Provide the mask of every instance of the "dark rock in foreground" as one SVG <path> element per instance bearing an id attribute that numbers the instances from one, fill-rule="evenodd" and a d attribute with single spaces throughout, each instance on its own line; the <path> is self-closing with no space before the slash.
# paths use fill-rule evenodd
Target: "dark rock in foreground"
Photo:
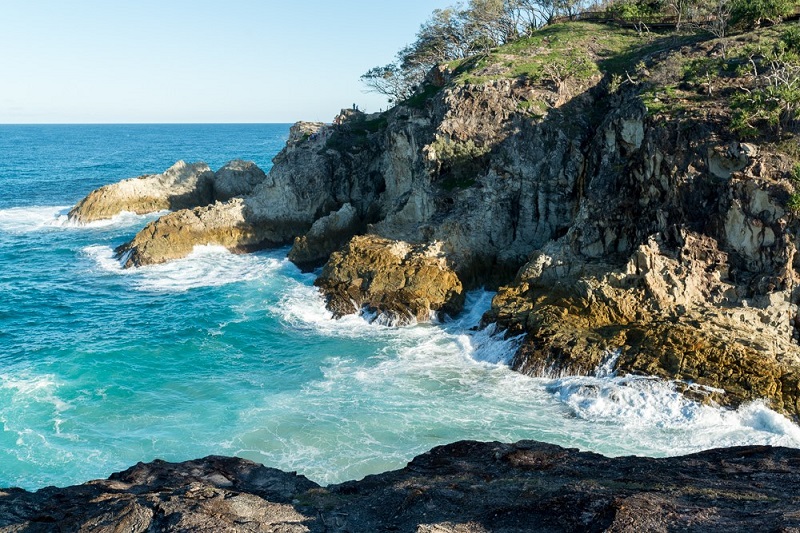
<path id="1" fill-rule="evenodd" d="M 65 488 L 48 488 L 32 493 L 17 489 L 0 490 L 0 531 L 278 531 L 282 532 L 309 531 L 510 532 L 537 531 L 797 531 L 800 526 L 800 495 L 794 490 L 800 480 L 800 450 L 757 446 L 712 450 L 683 457 L 659 459 L 633 457 L 611 458 L 533 441 L 508 444 L 464 441 L 436 448 L 414 459 L 403 469 L 323 488 L 301 476 L 265 467 L 246 460 L 213 456 L 183 463 L 141 463 L 106 480 Z"/>

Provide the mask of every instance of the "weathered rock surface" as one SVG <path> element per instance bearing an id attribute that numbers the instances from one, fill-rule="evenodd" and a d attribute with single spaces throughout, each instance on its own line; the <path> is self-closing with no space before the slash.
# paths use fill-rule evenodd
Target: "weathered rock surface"
<path id="1" fill-rule="evenodd" d="M 618 94 L 618 105 L 608 113 L 591 142 L 577 212 L 564 235 L 537 250 L 512 284 L 501 289 L 485 319 L 529 335 L 512 363 L 515 369 L 533 375 L 556 373 L 592 374 L 611 351 L 618 351 L 617 372 L 650 375 L 708 387 L 702 399 L 732 406 L 753 398 L 767 398 L 773 407 L 800 421 L 800 348 L 797 343 L 798 306 L 795 235 L 797 219 L 783 207 L 792 189 L 787 176 L 792 164 L 786 156 L 729 140 L 729 133 L 706 115 L 687 113 L 680 118 L 649 115 L 635 89 Z M 653 65 L 654 76 L 670 76 Z"/>
<path id="2" fill-rule="evenodd" d="M 324 264 L 333 252 L 343 247 L 353 235 L 360 233 L 366 228 L 351 204 L 347 203 L 339 210 L 316 220 L 309 231 L 305 235 L 295 238 L 293 245 L 288 255 L 289 259 L 303 270 L 309 271 Z"/>
<path id="3" fill-rule="evenodd" d="M 189 254 L 194 244 L 221 244 L 235 251 L 295 242 L 290 256 L 303 268 L 313 268 L 350 238 L 363 232 L 420 249 L 435 243 L 464 287 L 508 285 L 500 291 L 486 320 L 528 335 L 513 365 L 525 373 L 563 372 L 591 373 L 610 350 L 620 350 L 617 371 L 655 375 L 724 389 L 727 394 L 710 393 L 706 399 L 732 405 L 762 396 L 789 416 L 798 416 L 800 353 L 797 328 L 800 296 L 796 242 L 800 224 L 786 203 L 798 187 L 790 178 L 794 161 L 781 138 L 742 142 L 731 127 L 729 92 L 698 90 L 655 114 L 645 102 L 669 100 L 674 88 L 695 85 L 683 68 L 717 56 L 718 42 L 679 46 L 666 38 L 641 59 L 647 65 L 622 82 L 610 75 L 567 76 L 557 83 L 545 78 L 495 76 L 504 65 L 484 65 L 474 78 L 484 82 L 453 82 L 456 73 L 443 66 L 431 73 L 425 95 L 377 115 L 346 109 L 333 124 L 299 123 L 292 127 L 286 147 L 275 157 L 273 169 L 245 195 L 192 212 L 172 214 L 144 229 L 125 249 L 129 266 L 159 262 Z M 456 309 L 407 290 L 408 273 L 384 252 L 334 255 L 320 282 L 336 315 L 366 307 L 392 315 L 424 318 L 428 309 Z M 744 87 L 753 81 L 730 72 L 718 81 Z M 599 50 L 586 50 L 589 61 L 605 62 Z M 380 257 L 384 264 L 357 266 Z"/>
<path id="4" fill-rule="evenodd" d="M 243 200 L 239 198 L 227 202 L 173 212 L 147 224 L 130 243 L 123 245 L 116 250 L 117 256 L 121 258 L 125 267 L 150 265 L 184 257 L 191 253 L 198 243 L 223 246 L 235 252 L 246 252 L 280 244 L 287 239 L 281 232 L 265 225 L 256 225 L 248 222 L 245 213 L 247 208 Z"/>
<path id="5" fill-rule="evenodd" d="M 395 241 L 368 235 L 355 237 L 340 251 L 333 253 L 315 283 L 326 297 L 328 307 L 337 317 L 358 312 L 363 307 L 389 323 L 410 323 L 429 320 L 431 311 L 439 311 L 450 314 L 458 313 L 464 305 L 464 294 L 462 285 L 457 275 L 448 265 L 439 244 L 414 245 L 401 241 Z"/>
<path id="6" fill-rule="evenodd" d="M 467 532 L 687 531 L 794 531 L 800 528 L 800 499 L 795 488 L 800 479 L 800 450 L 757 446 L 712 450 L 683 457 L 656 459 L 636 457 L 611 458 L 533 441 L 510 444 L 465 441 L 435 448 L 411 461 L 406 468 L 323 488 L 298 475 L 269 468 L 242 459 L 214 457 L 180 463 L 141 463 L 106 480 L 65 488 L 49 487 L 33 493 L 17 489 L 0 489 L 0 532 L 25 531 L 217 531 L 312 532 L 335 531 Z"/>
<path id="7" fill-rule="evenodd" d="M 267 177 L 263 170 L 251 161 L 234 160 L 227 163 L 214 174 L 213 189 L 213 196 L 214 200 L 223 202 L 235 197 L 245 196 L 251 194 L 257 185 L 263 182 Z"/>
<path id="8" fill-rule="evenodd" d="M 75 206 L 68 214 L 70 219 L 83 223 L 110 218 L 124 211 L 142 214 L 165 210 L 174 210 L 206 205 L 213 201 L 213 188 L 214 174 L 205 163 L 188 164 L 183 161 L 179 161 L 162 174 L 148 175 L 124 180 L 118 183 L 104 186 L 92 192 Z"/>

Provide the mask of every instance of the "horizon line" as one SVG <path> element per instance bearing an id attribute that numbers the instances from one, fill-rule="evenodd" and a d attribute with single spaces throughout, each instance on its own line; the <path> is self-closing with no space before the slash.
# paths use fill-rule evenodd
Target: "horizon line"
<path id="1" fill-rule="evenodd" d="M 5 126 L 55 126 L 62 125 L 66 126 L 89 125 L 274 125 L 283 125 L 287 124 L 291 125 L 300 122 L 311 122 L 309 121 L 296 121 L 292 122 L 18 122 L 14 123 L 10 122 L 0 122 L 0 127 Z"/>

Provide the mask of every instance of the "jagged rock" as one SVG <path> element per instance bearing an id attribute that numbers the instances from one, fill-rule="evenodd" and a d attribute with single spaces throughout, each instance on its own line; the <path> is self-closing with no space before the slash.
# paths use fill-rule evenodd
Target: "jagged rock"
<path id="1" fill-rule="evenodd" d="M 146 175 L 136 178 L 127 179 L 115 184 L 107 185 L 93 191 L 77 204 L 68 214 L 70 219 L 83 223 L 110 218 L 124 211 L 142 214 L 165 210 L 173 210 L 206 205 L 213 201 L 212 183 L 214 179 L 214 175 L 208 166 L 201 162 L 190 164 L 179 161 L 162 174 Z"/>
<path id="2" fill-rule="evenodd" d="M 630 253 L 627 263 L 613 263 L 628 246 L 621 247 L 620 231 L 659 227 L 670 217 L 658 213 L 675 209 L 684 210 L 694 191 L 680 191 L 680 174 L 659 170 L 661 164 L 628 174 L 641 184 L 626 191 L 625 175 L 614 174 L 615 188 L 599 180 L 589 186 L 584 216 L 579 215 L 567 236 L 535 253 L 512 285 L 500 290 L 485 321 L 495 321 L 515 332 L 529 333 L 511 366 L 532 376 L 556 373 L 593 374 L 610 352 L 618 351 L 617 372 L 651 375 L 707 387 L 703 399 L 730 406 L 758 398 L 767 398 L 774 408 L 800 420 L 800 349 L 796 341 L 795 325 L 798 309 L 791 291 L 797 284 L 791 266 L 795 250 L 790 241 L 778 241 L 772 228 L 780 227 L 784 210 L 779 207 L 771 185 L 750 175 L 746 181 L 734 177 L 723 183 L 713 176 L 716 192 L 703 185 L 703 200 L 719 202 L 719 210 L 711 212 L 718 222 L 703 221 L 707 234 L 665 226 Z M 634 208 L 642 190 L 659 195 L 661 202 L 638 202 L 644 209 Z M 618 212 L 607 190 L 621 190 L 624 201 Z M 691 226 L 693 216 L 708 217 L 707 210 L 682 215 L 681 222 Z M 626 236 L 622 242 L 631 243 L 643 238 Z M 591 203 L 595 196 L 602 210 Z M 758 272 L 756 279 L 747 272 Z"/>
<path id="3" fill-rule="evenodd" d="M 246 196 L 252 193 L 255 187 L 265 180 L 267 176 L 256 164 L 250 161 L 234 160 L 226 164 L 216 172 L 214 176 L 213 189 L 214 200 L 223 202 L 235 197 Z"/>
<path id="4" fill-rule="evenodd" d="M 276 165 L 263 179 L 257 167 L 248 163 L 232 162 L 223 174 L 223 190 L 230 192 L 234 189 L 227 177 L 243 179 L 249 183 L 257 182 L 248 196 L 232 198 L 229 202 L 218 202 L 203 209 L 180 211 L 166 215 L 161 223 L 148 225 L 129 242 L 119 247 L 120 253 L 130 253 L 125 263 L 126 267 L 159 263 L 183 257 L 189 254 L 196 245 L 218 244 L 235 251 L 249 251 L 288 244 L 296 237 L 305 233 L 322 212 L 330 213 L 335 202 L 326 183 L 325 158 L 319 152 L 325 140 L 321 136 L 312 138 L 308 131 L 318 132 L 322 125 L 318 123 L 298 123 L 293 128 L 293 133 L 286 146 L 276 158 Z"/>
<path id="5" fill-rule="evenodd" d="M 166 215 L 150 223 L 130 242 L 117 248 L 116 252 L 125 267 L 151 265 L 187 256 L 199 244 L 210 244 L 223 246 L 235 252 L 244 252 L 282 243 L 280 228 L 248 223 L 246 204 L 242 199 L 235 199 L 224 203 L 216 203 L 208 206 L 182 210 Z"/>
<path id="6" fill-rule="evenodd" d="M 188 254 L 194 244 L 221 243 L 235 250 L 297 241 L 291 257 L 308 269 L 354 229 L 346 222 L 358 220 L 374 235 L 390 240 L 416 243 L 437 242 L 461 282 L 470 287 L 505 284 L 531 259 L 513 286 L 502 290 L 488 319 L 529 335 L 514 364 L 525 372 L 556 371 L 592 372 L 607 349 L 622 349 L 619 369 L 695 381 L 728 390 L 727 404 L 765 395 L 788 414 L 795 415 L 797 357 L 798 287 L 796 240 L 800 226 L 786 204 L 797 187 L 789 179 L 795 161 L 777 151 L 780 143 L 739 142 L 730 126 L 729 91 L 706 91 L 708 96 L 676 99 L 669 95 L 689 84 L 680 66 L 709 57 L 704 43 L 673 50 L 667 48 L 646 57 L 646 65 L 624 83 L 596 75 L 558 80 L 513 76 L 504 61 L 460 64 L 459 72 L 473 68 L 468 78 L 489 80 L 481 83 L 456 82 L 446 69 L 431 72 L 430 81 L 413 99 L 384 113 L 366 114 L 354 109 L 342 111 L 334 124 L 296 123 L 268 176 L 237 204 L 211 206 L 201 215 L 169 215 L 160 228 L 151 224 L 128 245 L 128 266 L 161 261 Z M 428 305 L 407 303 L 416 297 L 394 295 L 406 276 L 398 274 L 377 286 L 383 296 L 371 294 L 372 275 L 355 264 L 386 255 L 371 252 L 349 262 L 340 279 L 325 290 L 336 315 L 368 306 L 380 311 L 405 302 L 389 314 L 424 317 Z M 654 90 L 661 102 L 672 100 L 661 113 L 648 110 Z M 605 61 L 600 48 L 587 50 L 588 61 Z M 348 213 L 330 214 L 349 204 Z M 718 81 L 733 82 L 735 72 Z M 556 42 L 541 44 L 553 52 Z M 738 78 L 744 88 L 753 80 Z"/>
<path id="7" fill-rule="evenodd" d="M 365 229 L 355 209 L 351 204 L 347 203 L 339 210 L 316 220 L 309 231 L 305 235 L 295 238 L 294 243 L 288 255 L 289 259 L 305 271 L 309 271 L 324 264 L 333 252 L 341 248 L 357 233 Z"/>
<path id="8" fill-rule="evenodd" d="M 74 531 L 85 532 L 144 531 L 318 532 L 331 531 L 468 532 L 609 531 L 628 532 L 686 530 L 709 531 L 793 531 L 800 527 L 795 487 L 800 477 L 800 450 L 754 446 L 707 451 L 683 457 L 655 459 L 640 457 L 611 458 L 533 441 L 510 444 L 463 441 L 435 448 L 413 459 L 406 468 L 322 488 L 302 476 L 265 467 L 243 459 L 213 456 L 183 463 L 143 462 L 110 478 L 67 488 L 49 487 L 33 493 L 18 489 L 0 489 L 0 532 L 25 531 Z"/>
<path id="9" fill-rule="evenodd" d="M 327 306 L 336 317 L 358 312 L 364 307 L 389 323 L 404 323 L 429 320 L 432 311 L 440 311 L 450 314 L 458 313 L 463 306 L 464 296 L 462 284 L 455 273 L 450 269 L 438 242 L 416 245 L 367 235 L 354 237 L 342 251 L 333 253 L 315 284 L 320 287 L 327 300 Z"/>

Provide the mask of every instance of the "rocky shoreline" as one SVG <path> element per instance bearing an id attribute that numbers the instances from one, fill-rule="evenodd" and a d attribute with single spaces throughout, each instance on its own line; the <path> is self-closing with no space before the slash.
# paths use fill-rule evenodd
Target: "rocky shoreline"
<path id="1" fill-rule="evenodd" d="M 800 527 L 800 498 L 794 488 L 800 480 L 800 450 L 757 446 L 711 450 L 682 457 L 657 459 L 636 457 L 611 458 L 533 441 L 510 444 L 464 441 L 436 448 L 412 460 L 406 468 L 322 488 L 301 475 L 276 470 L 242 459 L 213 456 L 183 463 L 144 462 L 104 479 L 66 488 L 48 487 L 32 493 L 19 489 L 0 489 L 0 532 L 24 531 L 137 532 L 153 531 L 310 532 L 337 531 L 386 531 L 444 533 L 563 531 L 797 531 Z"/>
<path id="2" fill-rule="evenodd" d="M 269 173 L 237 160 L 214 173 L 204 165 L 179 163 L 166 172 L 105 187 L 90 194 L 69 213 L 73 221 L 87 222 L 123 211 L 173 209 L 116 250 L 125 267 L 139 267 L 185 257 L 195 245 L 217 244 L 239 253 L 294 243 L 289 258 L 305 271 L 323 267 L 317 282 L 334 317 L 365 310 L 387 324 L 406 324 L 460 311 L 466 290 L 481 286 L 499 290 L 482 326 L 496 325 L 508 335 L 526 334 L 511 367 L 530 376 L 594 374 L 601 365 L 613 363 L 613 371 L 671 380 L 691 399 L 732 407 L 759 398 L 797 423 L 800 418 L 798 210 L 791 205 L 800 179 L 794 130 L 748 137 L 734 127 L 730 102 L 735 86 L 760 91 L 758 58 L 751 57 L 756 75 L 731 68 L 725 51 L 778 40 L 778 32 L 765 30 L 734 38 L 690 42 L 666 38 L 627 50 L 625 76 L 599 68 L 612 61 L 596 39 L 583 51 L 595 69 L 579 76 L 505 76 L 519 48 L 480 61 L 442 66 L 432 71 L 417 96 L 381 114 L 344 110 L 332 125 L 297 122 Z M 732 448 L 667 459 L 609 458 L 534 442 L 511 444 L 462 442 L 435 449 L 415 459 L 404 469 L 324 488 L 303 478 L 241 460 L 215 457 L 174 465 L 162 462 L 140 464 L 105 481 L 32 493 L 14 489 L 0 493 L 0 531 L 46 530 L 54 524 L 77 530 L 154 529 L 256 531 L 536 531 L 799 530 L 798 499 L 792 488 L 800 475 L 800 450 L 763 447 Z M 541 41 L 530 54 L 561 54 L 571 39 Z M 691 72 L 721 67 L 717 88 Z M 621 31 L 597 25 L 595 32 Z"/>
<path id="3" fill-rule="evenodd" d="M 297 122 L 268 174 L 251 163 L 234 161 L 213 173 L 203 163 L 177 165 L 163 174 L 124 181 L 93 192 L 69 213 L 78 223 L 146 206 L 178 209 L 149 224 L 116 252 L 128 268 L 185 257 L 197 244 L 217 244 L 239 253 L 294 243 L 288 257 L 306 271 L 325 265 L 318 283 L 334 316 L 366 310 L 389 324 L 417 322 L 438 313 L 458 313 L 465 290 L 481 286 L 500 289 L 483 324 L 495 323 L 510 335 L 527 334 L 511 366 L 527 375 L 593 374 L 610 353 L 619 353 L 616 371 L 671 379 L 697 400 L 732 406 L 760 398 L 795 421 L 800 419 L 800 360 L 796 236 L 800 230 L 797 216 L 786 205 L 794 189 L 793 159 L 771 141 L 742 142 L 731 128 L 725 95 L 680 100 L 680 112 L 648 109 L 651 96 L 667 85 L 691 86 L 677 65 L 692 65 L 715 58 L 721 44 L 710 40 L 689 46 L 669 45 L 641 57 L 647 68 L 624 84 L 609 74 L 569 80 L 557 86 L 536 78 L 496 79 L 475 83 L 459 81 L 463 73 L 444 66 L 429 74 L 425 101 L 401 104 L 384 113 L 370 115 L 345 109 L 332 125 Z"/>

